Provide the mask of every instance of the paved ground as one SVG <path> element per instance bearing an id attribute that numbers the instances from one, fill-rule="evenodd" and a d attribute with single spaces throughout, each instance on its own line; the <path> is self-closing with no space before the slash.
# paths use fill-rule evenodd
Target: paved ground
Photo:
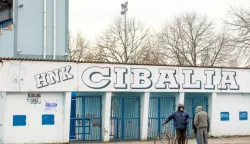
<path id="1" fill-rule="evenodd" d="M 241 137 L 239 138 L 229 138 L 213 139 L 209 139 L 209 144 L 250 144 L 250 137 Z M 131 141 L 127 142 L 115 142 L 105 143 L 108 144 L 154 144 L 154 142 L 152 141 L 144 141 L 146 142 L 138 141 Z M 88 143 L 90 142 L 85 142 L 83 143 L 71 143 L 74 144 L 99 144 L 103 142 L 94 142 Z M 193 140 L 189 140 L 188 144 L 195 144 L 197 143 Z"/>

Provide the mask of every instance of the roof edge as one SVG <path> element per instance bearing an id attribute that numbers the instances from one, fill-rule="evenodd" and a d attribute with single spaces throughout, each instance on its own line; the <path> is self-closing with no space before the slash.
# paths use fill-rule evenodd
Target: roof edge
<path id="1" fill-rule="evenodd" d="M 185 67 L 202 68 L 213 68 L 236 69 L 250 69 L 250 67 L 231 67 L 215 66 L 198 66 L 182 65 L 168 65 L 164 64 L 142 63 L 125 63 L 111 62 L 95 61 L 84 61 L 68 60 L 61 60 L 45 59 L 26 58 L 16 58 L 0 57 L 0 61 L 29 61 L 46 62 L 65 62 L 80 63 L 84 63 L 101 64 L 109 64 L 126 65 L 135 65 L 152 66 L 160 66 L 177 67 Z"/>

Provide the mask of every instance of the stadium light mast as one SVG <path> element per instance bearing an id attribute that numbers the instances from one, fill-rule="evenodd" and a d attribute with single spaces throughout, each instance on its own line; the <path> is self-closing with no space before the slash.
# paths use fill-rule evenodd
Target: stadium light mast
<path id="1" fill-rule="evenodd" d="M 127 24 L 126 19 L 126 13 L 128 10 L 128 1 L 126 1 L 126 2 L 121 4 L 122 12 L 121 10 L 121 15 L 124 15 L 124 37 L 125 41 L 124 39 L 125 43 L 124 41 L 125 45 L 125 50 L 127 50 L 127 29 L 126 22 Z"/>

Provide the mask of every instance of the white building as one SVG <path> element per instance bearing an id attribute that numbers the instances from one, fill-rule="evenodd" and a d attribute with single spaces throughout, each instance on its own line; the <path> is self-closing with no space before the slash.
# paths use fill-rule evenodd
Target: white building
<path id="1" fill-rule="evenodd" d="M 0 0 L 0 7 L 8 2 L 12 3 L 11 4 L 12 8 L 0 10 L 0 57 L 23 58 L 53 59 L 66 59 L 68 50 L 68 9 L 69 4 L 68 0 Z"/>
<path id="2" fill-rule="evenodd" d="M 210 135 L 215 136 L 250 135 L 250 122 L 248 118 L 248 113 L 250 110 L 250 91 L 249 86 L 250 76 L 249 69 L 218 68 L 186 67 L 139 65 L 105 64 L 106 63 L 85 63 L 61 61 L 49 61 L 17 59 L 2 59 L 0 64 L 0 116 L 0 141 L 4 143 L 63 143 L 72 140 L 97 140 L 101 141 L 120 140 L 144 140 L 156 137 L 161 128 L 161 124 L 167 117 L 171 113 L 176 109 L 177 104 L 184 103 L 186 111 L 192 116 L 197 105 L 201 105 L 209 114 L 211 120 Z"/>

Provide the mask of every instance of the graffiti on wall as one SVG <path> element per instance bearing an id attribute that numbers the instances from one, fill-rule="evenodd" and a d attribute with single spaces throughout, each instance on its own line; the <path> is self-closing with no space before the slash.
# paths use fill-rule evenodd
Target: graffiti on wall
<path id="1" fill-rule="evenodd" d="M 72 69 L 72 67 L 71 66 L 67 66 L 65 67 L 64 67 L 50 71 L 41 73 L 34 76 L 36 80 L 37 84 L 36 85 L 37 88 L 42 88 L 47 86 L 56 84 L 57 83 L 61 83 L 61 82 L 69 80 L 75 78 L 73 77 L 75 76 L 70 73 Z"/>
<path id="2" fill-rule="evenodd" d="M 49 102 L 45 101 L 45 111 L 57 111 L 57 102 Z"/>
<path id="3" fill-rule="evenodd" d="M 21 81 L 23 81 L 23 79 L 22 79 L 25 75 L 25 67 L 23 66 L 19 63 L 11 63 L 9 64 L 8 77 L 8 85 L 13 89 L 19 89 Z"/>
<path id="4" fill-rule="evenodd" d="M 41 104 L 41 94 L 39 93 L 28 93 L 27 102 L 31 104 Z"/>

